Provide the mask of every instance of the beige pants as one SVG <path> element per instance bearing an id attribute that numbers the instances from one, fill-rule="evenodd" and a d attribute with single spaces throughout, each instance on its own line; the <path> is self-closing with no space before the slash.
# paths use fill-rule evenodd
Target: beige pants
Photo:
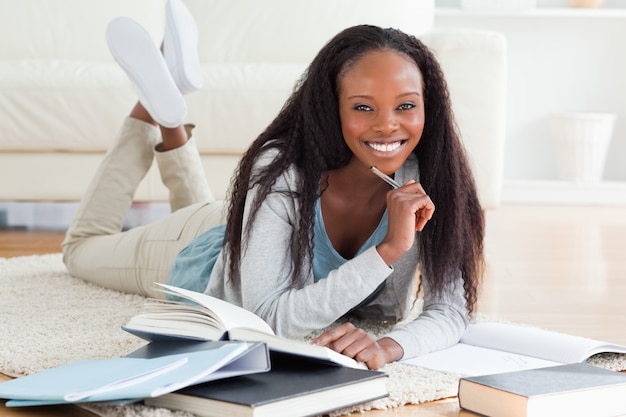
<path id="1" fill-rule="evenodd" d="M 155 289 L 155 282 L 166 283 L 172 263 L 178 252 L 197 236 L 209 228 L 224 222 L 225 217 L 223 202 L 215 200 L 209 188 L 193 137 L 183 146 L 167 152 L 157 152 L 154 147 L 161 141 L 159 128 L 132 118 L 127 118 L 116 141 L 103 160 L 87 190 L 62 244 L 64 264 L 72 275 L 111 289 L 153 297 L 163 298 Z M 123 220 L 132 203 L 135 190 L 155 159 L 163 182 L 170 192 L 170 203 L 172 214 L 154 223 L 122 231 Z"/>

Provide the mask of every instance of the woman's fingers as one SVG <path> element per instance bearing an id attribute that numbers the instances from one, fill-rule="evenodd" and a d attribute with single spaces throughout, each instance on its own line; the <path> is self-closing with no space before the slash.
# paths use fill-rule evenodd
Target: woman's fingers
<path id="1" fill-rule="evenodd" d="M 434 204 L 421 185 L 413 180 L 409 180 L 401 188 L 391 191 L 388 195 L 388 210 L 390 215 L 398 216 L 395 218 L 402 219 L 413 220 L 413 225 L 412 230 L 421 231 L 434 214 L 435 208 Z M 400 220 L 395 224 L 405 224 L 405 222 Z"/>
<path id="2" fill-rule="evenodd" d="M 422 231 L 426 224 L 432 217 L 435 211 L 434 205 L 428 196 L 424 196 L 427 198 L 422 202 L 422 204 L 415 213 L 416 220 L 415 223 L 415 231 Z"/>
<path id="3" fill-rule="evenodd" d="M 381 346 L 374 338 L 361 329 L 356 327 L 350 323 L 346 323 L 325 332 L 313 340 L 312 343 L 319 345 L 328 347 L 333 350 L 343 354 L 365 364 L 371 369 L 377 369 L 389 361 L 384 350 Z"/>

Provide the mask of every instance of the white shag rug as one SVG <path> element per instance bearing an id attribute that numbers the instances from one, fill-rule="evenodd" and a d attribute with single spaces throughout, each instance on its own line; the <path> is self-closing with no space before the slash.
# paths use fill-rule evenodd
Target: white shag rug
<path id="1" fill-rule="evenodd" d="M 124 356 L 146 343 L 119 328 L 140 311 L 145 298 L 102 288 L 70 276 L 63 265 L 60 253 L 47 255 L 10 258 L 0 258 L 0 372 L 10 376 L 18 377 L 61 365 L 82 358 L 106 358 Z M 389 397 L 333 413 L 336 417 L 354 411 L 391 408 L 409 404 L 416 404 L 456 396 L 458 383 L 460 375 L 443 373 L 394 362 L 381 369 L 389 375 L 388 384 Z M 87 405 L 89 410 L 106 417 L 188 417 L 192 414 L 137 405 L 127 406 L 101 406 Z M 597 365 L 618 370 L 626 369 L 626 358 L 606 356 L 597 360 Z M 383 333 L 381 327 L 368 329 L 373 333 Z"/>

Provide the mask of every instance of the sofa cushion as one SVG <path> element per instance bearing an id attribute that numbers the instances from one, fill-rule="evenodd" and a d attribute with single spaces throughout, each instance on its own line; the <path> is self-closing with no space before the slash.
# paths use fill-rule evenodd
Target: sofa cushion
<path id="1" fill-rule="evenodd" d="M 234 64 L 204 64 L 203 69 L 205 83 L 202 89 L 187 98 L 189 109 L 187 120 L 197 125 L 195 132 L 200 153 L 215 153 L 240 154 L 244 152 L 252 141 L 265 129 L 277 114 L 292 91 L 295 84 L 306 68 L 306 64 L 292 63 L 256 63 Z"/>
<path id="2" fill-rule="evenodd" d="M 50 59 L 0 61 L 0 113 L 6 116 L 0 133 L 0 151 L 24 150 L 42 152 L 53 150 L 90 151 L 106 149 L 124 114 L 128 113 L 135 97 L 126 76 L 115 63 Z"/>
<path id="3" fill-rule="evenodd" d="M 127 115 L 136 99 L 131 83 L 116 64 L 103 62 L 37 59 L 0 61 L 0 113 L 6 117 L 0 132 L 0 151 L 48 151 L 93 152 L 105 152 L 114 138 L 123 118 Z M 257 63 L 235 64 L 203 64 L 204 88 L 188 97 L 188 121 L 199 126 L 195 132 L 201 153 L 219 153 L 240 154 L 273 118 L 279 110 L 305 68 L 305 64 L 285 64 Z"/>

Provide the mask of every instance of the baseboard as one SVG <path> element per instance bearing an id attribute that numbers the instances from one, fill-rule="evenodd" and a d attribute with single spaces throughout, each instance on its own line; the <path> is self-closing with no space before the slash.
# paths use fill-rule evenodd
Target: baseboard
<path id="1" fill-rule="evenodd" d="M 563 205 L 567 204 L 582 205 L 626 205 L 626 182 L 618 181 L 608 181 L 592 184 L 584 184 L 561 181 L 540 181 L 504 180 L 500 204 L 544 204 Z M 79 204 L 72 202 L 0 202 L 0 229 L 10 229 L 14 228 L 38 230 L 66 230 Z M 148 223 L 163 217 L 170 211 L 167 203 L 135 203 L 125 218 L 124 224 L 126 228 Z"/>
<path id="2" fill-rule="evenodd" d="M 626 182 L 620 181 L 605 181 L 597 183 L 578 183 L 562 181 L 538 181 L 504 180 L 501 198 L 501 204 L 567 204 L 590 205 L 626 205 Z"/>
<path id="3" fill-rule="evenodd" d="M 0 229 L 16 229 L 62 231 L 67 229 L 78 207 L 78 202 L 52 202 L 46 201 L 34 202 L 6 202 L 0 201 Z M 142 203 L 137 202 L 132 205 L 125 218 L 123 224 L 123 228 L 129 228 L 149 223 L 165 217 L 169 211 L 169 204 L 160 202 Z"/>

